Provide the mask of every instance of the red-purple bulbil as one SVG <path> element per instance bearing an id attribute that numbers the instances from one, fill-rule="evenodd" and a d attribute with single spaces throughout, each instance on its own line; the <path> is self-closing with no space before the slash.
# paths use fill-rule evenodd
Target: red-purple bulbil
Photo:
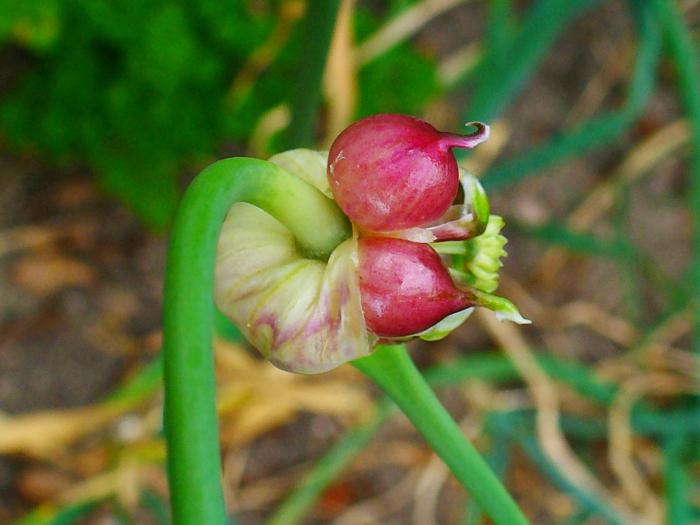
<path id="1" fill-rule="evenodd" d="M 465 136 L 438 131 L 425 121 L 409 116 L 394 114 L 380 114 L 363 119 L 351 125 L 338 136 L 332 145 L 329 153 L 327 174 L 335 200 L 352 222 L 365 231 L 386 232 L 426 226 L 440 219 L 455 199 L 459 183 L 459 169 L 450 148 L 472 148 L 488 138 L 489 128 L 484 123 L 468 123 L 478 129 L 472 134 Z"/>
<path id="2" fill-rule="evenodd" d="M 463 310 L 473 305 L 465 292 L 457 288 L 438 254 L 428 245 L 395 238 L 377 237 L 364 237 L 359 240 L 358 250 L 359 258 L 359 280 L 362 307 L 367 327 L 371 332 L 382 338 L 395 338 L 416 334 L 434 325 L 450 314 Z"/>

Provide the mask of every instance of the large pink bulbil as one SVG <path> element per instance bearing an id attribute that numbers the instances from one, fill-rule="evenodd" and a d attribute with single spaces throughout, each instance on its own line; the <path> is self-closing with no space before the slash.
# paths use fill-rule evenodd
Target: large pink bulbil
<path id="1" fill-rule="evenodd" d="M 449 315 L 472 306 L 467 293 L 457 288 L 438 254 L 428 245 L 395 238 L 377 237 L 364 237 L 359 240 L 358 248 L 359 260 L 359 283 L 361 294 L 361 302 L 367 328 L 381 338 L 395 338 L 416 334 L 431 327 Z"/>
<path id="2" fill-rule="evenodd" d="M 488 126 L 480 123 L 469 123 L 478 129 L 472 134 L 465 136 L 438 131 L 426 122 L 413 117 L 395 114 L 380 114 L 363 119 L 351 125 L 338 136 L 332 145 L 329 153 L 327 173 L 332 192 L 338 205 L 362 231 L 387 232 L 426 226 L 440 219 L 454 201 L 459 185 L 459 170 L 451 148 L 472 148 L 488 138 Z"/>

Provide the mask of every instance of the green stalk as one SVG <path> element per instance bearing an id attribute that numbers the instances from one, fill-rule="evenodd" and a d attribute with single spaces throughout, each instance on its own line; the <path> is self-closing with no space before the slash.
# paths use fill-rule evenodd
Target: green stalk
<path id="1" fill-rule="evenodd" d="M 600 2 L 600 0 L 539 0 L 529 10 L 505 54 L 509 57 L 507 61 L 499 60 L 504 52 L 499 48 L 494 52 L 486 55 L 471 78 L 478 79 L 473 95 L 463 115 L 463 121 L 479 120 L 489 122 L 503 111 L 509 101 L 515 97 L 561 33 L 574 18 Z M 466 150 L 460 150 L 455 153 L 460 159 L 464 158 L 470 153 Z"/>
<path id="2" fill-rule="evenodd" d="M 512 454 L 512 448 L 508 425 L 506 419 L 497 417 L 492 418 L 487 417 L 483 431 L 490 439 L 489 451 L 484 454 L 484 459 L 500 479 L 503 479 L 510 463 Z M 463 525 L 476 525 L 482 523 L 484 518 L 482 510 L 474 503 L 472 498 L 468 497 L 465 502 L 465 511 L 463 519 Z"/>
<path id="3" fill-rule="evenodd" d="M 588 256 L 609 259 L 620 264 L 627 263 L 635 263 L 646 279 L 659 288 L 671 304 L 687 301 L 687 295 L 686 285 L 678 282 L 665 273 L 650 256 L 642 252 L 626 238 L 618 236 L 609 239 L 587 232 L 576 231 L 564 225 L 559 221 L 550 221 L 536 226 L 528 225 L 510 217 L 506 216 L 506 222 L 512 230 L 541 242 L 546 245 L 562 247 L 571 252 Z"/>
<path id="4" fill-rule="evenodd" d="M 688 273 L 693 323 L 693 348 L 696 353 L 700 353 L 700 52 L 677 4 L 671 0 L 653 0 L 652 4 L 665 35 L 670 56 L 676 69 L 679 81 L 679 90 L 692 132 L 690 160 L 688 170 L 689 206 L 692 216 L 692 238 L 691 242 L 692 260 Z M 669 523 L 680 524 L 693 522 L 686 496 L 688 481 L 682 465 L 683 439 L 679 437 L 674 441 L 668 442 L 666 453 L 666 476 Z M 695 411 L 694 420 L 700 419 L 700 399 L 695 395 L 692 404 Z"/>
<path id="5" fill-rule="evenodd" d="M 593 511 L 589 509 L 578 509 L 561 525 L 583 525 L 588 522 L 594 515 Z"/>
<path id="6" fill-rule="evenodd" d="M 317 111 L 321 98 L 321 87 L 322 77 L 338 10 L 340 5 L 340 0 L 308 0 L 307 5 L 307 12 L 302 27 L 302 47 L 301 52 L 302 62 L 299 66 L 299 75 L 296 81 L 291 110 L 291 123 L 287 133 L 286 145 L 290 147 L 308 147 L 314 143 L 313 136 Z"/>
<path id="7" fill-rule="evenodd" d="M 571 483 L 566 476 L 562 474 L 541 449 L 539 443 L 535 437 L 531 435 L 518 435 L 519 440 L 525 453 L 551 481 L 556 487 L 575 498 L 582 508 L 593 511 L 598 518 L 612 525 L 623 525 L 624 521 L 616 514 L 614 509 L 609 508 L 605 502 L 599 499 L 594 495 L 582 490 L 577 486 Z"/>
<path id="8" fill-rule="evenodd" d="M 376 435 L 389 413 L 385 411 L 387 397 L 379 402 L 375 417 L 351 430 L 315 464 L 268 520 L 265 525 L 297 525 L 316 503 L 322 493 L 361 449 Z M 424 377 L 432 388 L 449 387 L 475 378 L 495 385 L 517 381 L 519 376 L 512 363 L 500 353 L 476 353 L 449 363 L 435 365 L 425 371 Z M 569 387 L 587 399 L 608 407 L 617 396 L 617 388 L 613 383 L 601 382 L 587 367 L 574 361 L 563 361 L 550 354 L 537 353 L 538 361 L 551 378 Z M 700 432 L 700 420 L 693 417 L 693 409 L 658 410 L 639 405 L 632 413 L 632 425 L 635 433 L 645 436 L 664 438 L 675 435 L 694 435 Z M 567 435 L 584 440 L 596 440 L 604 438 L 608 431 L 605 421 L 591 418 L 577 418 L 563 414 L 562 425 Z M 532 410 L 493 414 L 489 421 L 504 425 L 533 431 L 535 414 Z M 586 494 L 580 501 L 587 506 L 591 496 Z M 596 506 L 605 504 L 596 500 Z"/>
<path id="9" fill-rule="evenodd" d="M 431 447 L 443 460 L 458 480 L 485 513 L 490 516 L 496 525 L 529 525 L 528 521 L 495 475 L 442 405 L 424 379 L 402 345 L 394 346 L 379 346 L 372 355 L 353 361 L 354 365 L 384 390 L 413 423 Z"/>
<path id="10" fill-rule="evenodd" d="M 687 465 L 684 460 L 687 456 L 689 436 L 682 434 L 675 434 L 665 442 L 665 463 L 664 468 L 667 511 L 666 515 L 668 524 L 679 525 L 690 525 L 693 521 L 690 500 L 690 495 L 692 483 L 685 471 Z"/>
<path id="11" fill-rule="evenodd" d="M 653 91 L 656 71 L 660 55 L 660 36 L 657 24 L 650 9 L 646 3 L 642 2 L 636 5 L 638 16 L 637 24 L 640 37 L 640 43 L 633 75 L 628 90 L 627 100 L 620 110 L 608 112 L 597 116 L 571 130 L 556 136 L 547 143 L 531 149 L 522 155 L 503 162 L 491 168 L 484 174 L 483 185 L 490 190 L 513 185 L 530 175 L 610 143 L 628 129 L 645 109 L 649 97 Z"/>
<path id="12" fill-rule="evenodd" d="M 168 449 L 167 461 L 173 523 L 177 525 L 222 525 L 227 521 L 220 480 L 221 470 L 215 400 L 215 386 L 212 348 L 214 265 L 220 228 L 229 209 L 237 201 L 249 202 L 268 212 L 288 227 L 296 237 L 301 250 L 308 255 L 323 258 L 328 256 L 337 244 L 349 235 L 349 224 L 334 203 L 308 184 L 271 163 L 254 159 L 234 158 L 216 162 L 204 170 L 190 186 L 184 196 L 175 218 L 169 246 L 164 293 L 164 332 L 165 430 Z"/>
<path id="13" fill-rule="evenodd" d="M 265 525 L 297 525 L 316 503 L 322 493 L 334 479 L 341 474 L 346 466 L 378 432 L 383 424 L 397 407 L 385 397 L 378 402 L 372 418 L 352 429 L 315 464 L 265 523 Z M 517 373 L 511 363 L 501 355 L 491 354 L 477 354 L 465 358 L 461 361 L 454 363 L 457 374 L 452 366 L 435 366 L 425 372 L 425 378 L 431 386 L 443 386 L 474 379 L 498 382 L 516 379 Z"/>
<path id="14" fill-rule="evenodd" d="M 486 30 L 484 38 L 484 49 L 488 50 L 490 56 L 499 67 L 503 67 L 503 63 L 507 58 L 508 47 L 513 37 L 515 26 L 515 18 L 512 4 L 512 0 L 490 0 L 487 7 L 488 11 L 486 25 Z"/>
<path id="15" fill-rule="evenodd" d="M 694 345 L 696 352 L 700 352 L 700 53 L 694 43 L 690 30 L 686 25 L 678 6 L 673 0 L 654 0 L 652 4 L 656 15 L 664 31 L 671 58 L 676 68 L 679 81 L 679 89 L 692 131 L 690 164 L 688 172 L 689 194 L 689 206 L 693 216 L 693 235 L 692 242 L 693 260 L 689 276 L 692 289 L 694 324 Z"/>
<path id="16" fill-rule="evenodd" d="M 295 485 L 295 489 L 266 521 L 264 525 L 294 525 L 301 522 L 307 512 L 314 505 L 331 482 L 339 476 L 351 458 L 368 444 L 382 426 L 390 412 L 392 405 L 386 399 L 376 405 L 375 412 L 370 420 L 349 431 L 341 440 L 328 450 L 299 483 Z"/>
<path id="17" fill-rule="evenodd" d="M 46 505 L 41 506 L 22 518 L 12 522 L 12 525 L 65 525 L 74 524 L 79 520 L 84 518 L 92 512 L 99 502 L 99 500 L 89 500 L 70 504 L 61 509 L 54 509 Z"/>

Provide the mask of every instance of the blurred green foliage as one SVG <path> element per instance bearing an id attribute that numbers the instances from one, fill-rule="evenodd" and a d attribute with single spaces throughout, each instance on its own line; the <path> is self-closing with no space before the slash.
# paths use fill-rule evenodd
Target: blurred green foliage
<path id="1" fill-rule="evenodd" d="M 406 43 L 389 50 L 377 59 L 369 63 L 359 71 L 358 77 L 359 87 L 359 99 L 358 118 L 381 112 L 395 112 L 413 114 L 420 114 L 427 101 L 441 93 L 437 77 L 435 61 L 428 57 L 417 52 Z M 382 21 L 368 11 L 358 9 L 356 20 L 356 41 L 361 42 L 381 27 Z M 395 1 L 388 18 L 395 16 L 396 12 L 416 2 Z"/>
<path id="2" fill-rule="evenodd" d="M 214 154 L 228 140 L 244 145 L 261 116 L 289 98 L 297 69 L 303 67 L 298 26 L 271 66 L 254 79 L 255 85 L 238 97 L 231 97 L 232 81 L 250 57 L 274 32 L 286 3 L 282 0 L 259 1 L 181 0 L 0 0 L 0 46 L 18 48 L 29 55 L 30 66 L 0 100 L 0 134 L 11 148 L 35 155 L 58 165 L 84 165 L 97 173 L 104 188 L 130 206 L 145 222 L 154 227 L 166 226 L 178 199 L 178 177 L 187 162 L 201 162 Z M 360 101 L 357 116 L 383 111 L 417 113 L 438 90 L 434 62 L 404 43 L 371 62 L 360 73 Z M 415 2 L 394 0 L 382 14 L 360 9 L 356 22 L 357 36 L 360 40 L 379 28 L 386 18 Z"/>

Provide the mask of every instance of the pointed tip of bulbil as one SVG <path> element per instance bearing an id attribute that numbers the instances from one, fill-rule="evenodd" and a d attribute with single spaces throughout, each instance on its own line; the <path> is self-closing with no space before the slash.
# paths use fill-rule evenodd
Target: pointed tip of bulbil
<path id="1" fill-rule="evenodd" d="M 464 126 L 476 128 L 476 130 L 465 135 L 450 133 L 442 133 L 438 143 L 446 149 L 453 148 L 466 148 L 470 149 L 488 140 L 490 133 L 490 127 L 484 123 L 475 121 L 466 123 Z"/>

